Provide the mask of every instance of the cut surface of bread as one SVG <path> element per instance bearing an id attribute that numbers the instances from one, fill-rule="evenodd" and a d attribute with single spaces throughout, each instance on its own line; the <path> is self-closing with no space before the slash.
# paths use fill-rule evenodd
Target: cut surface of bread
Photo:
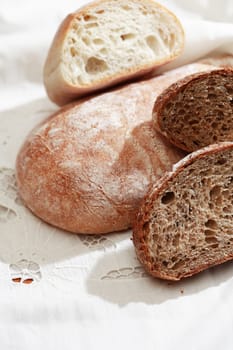
<path id="1" fill-rule="evenodd" d="M 64 21 L 58 31 L 51 46 L 44 68 L 44 81 L 49 97 L 58 104 L 62 105 L 88 93 L 149 72 L 155 69 L 154 68 L 170 61 L 181 53 L 184 43 L 184 36 L 182 27 L 177 18 L 165 8 L 151 0 L 128 0 L 101 0 L 93 3 L 68 16 Z"/>
<path id="2" fill-rule="evenodd" d="M 228 141 L 233 141 L 233 69 L 229 68 L 223 68 L 195 74 L 186 77 L 166 89 L 156 100 L 153 111 L 153 120 L 155 128 L 168 138 L 170 142 L 183 149 L 190 152 L 213 143 Z"/>
<path id="3" fill-rule="evenodd" d="M 174 166 L 173 170 L 156 183 L 146 197 L 139 211 L 133 230 L 133 239 L 138 258 L 150 274 L 156 277 L 169 280 L 176 280 L 193 275 L 212 266 L 222 263 L 233 258 L 233 142 L 212 145 L 195 152 L 186 157 Z"/>

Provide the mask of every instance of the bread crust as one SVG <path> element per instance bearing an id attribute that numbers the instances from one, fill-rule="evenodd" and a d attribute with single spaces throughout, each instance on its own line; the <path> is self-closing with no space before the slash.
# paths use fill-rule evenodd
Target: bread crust
<path id="1" fill-rule="evenodd" d="M 199 72 L 192 74 L 188 75 L 185 77 L 172 84 L 158 96 L 155 102 L 152 113 L 153 125 L 155 129 L 168 139 L 171 143 L 185 151 L 190 152 L 191 150 L 182 143 L 176 138 L 172 134 L 172 132 L 168 132 L 163 128 L 162 121 L 163 116 L 162 112 L 167 103 L 172 99 L 181 91 L 187 86 L 192 83 L 196 81 L 201 80 L 209 76 L 216 75 L 216 74 L 223 75 L 228 75 L 229 73 L 233 74 L 233 68 L 229 67 L 221 68 L 213 66 L 206 65 L 206 71 Z"/>
<path id="2" fill-rule="evenodd" d="M 123 71 L 119 74 L 113 75 L 90 84 L 79 86 L 68 83 L 65 79 L 61 70 L 60 64 L 62 60 L 62 44 L 69 30 L 73 20 L 74 19 L 79 17 L 86 13 L 90 9 L 95 8 L 97 5 L 107 3 L 109 0 L 99 0 L 83 7 L 77 11 L 67 16 L 61 24 L 54 38 L 50 48 L 48 54 L 44 67 L 44 83 L 48 96 L 52 101 L 61 106 L 83 96 L 91 94 L 109 87 L 117 85 L 123 82 L 133 81 L 141 77 L 150 75 L 154 73 L 155 69 L 174 60 L 182 52 L 184 45 L 184 32 L 181 24 L 177 17 L 170 11 L 161 5 L 151 0 L 143 0 L 143 2 L 162 9 L 171 15 L 173 19 L 177 24 L 179 26 L 182 33 L 182 39 L 181 37 L 182 44 L 179 50 L 174 55 L 170 55 L 163 60 L 157 60 L 152 64 L 150 63 L 146 65 L 135 66 Z M 136 0 L 130 0 L 133 1 L 139 2 Z"/>
<path id="3" fill-rule="evenodd" d="M 20 193 L 26 204 L 35 214 L 52 224 L 72 232 L 81 233 L 105 233 L 122 230 L 131 227 L 133 219 L 141 201 L 147 191 L 149 184 L 158 178 L 184 155 L 168 142 L 159 134 L 152 129 L 152 109 L 156 98 L 167 86 L 190 73 L 203 70 L 207 66 L 199 64 L 192 64 L 169 72 L 157 77 L 128 85 L 100 95 L 77 102 L 63 108 L 34 130 L 27 140 L 19 153 L 17 160 L 17 179 Z M 71 159 L 74 165 L 72 169 L 61 167 L 62 162 Z M 55 181 L 69 204 L 62 204 L 62 196 L 56 191 Z M 96 131 L 96 139 L 92 138 L 93 129 Z M 60 128 L 55 134 L 49 130 Z M 102 142 L 102 146 L 99 150 L 96 146 Z M 53 202 L 57 204 L 58 208 L 53 208 Z M 61 145 L 55 146 L 60 139 Z M 86 124 L 86 133 L 82 131 Z M 48 204 L 44 203 L 48 196 Z M 98 174 L 101 180 L 96 180 Z"/>
<path id="4" fill-rule="evenodd" d="M 153 203 L 166 189 L 171 181 L 188 166 L 197 160 L 206 156 L 230 149 L 233 149 L 233 142 L 224 142 L 211 145 L 194 152 L 188 155 L 176 164 L 174 166 L 172 171 L 167 173 L 152 186 L 145 197 L 139 210 L 133 225 L 133 241 L 138 259 L 142 264 L 147 272 L 154 277 L 174 281 L 178 281 L 183 278 L 190 277 L 210 267 L 218 265 L 232 259 L 233 258 L 233 254 L 226 256 L 222 259 L 217 260 L 211 264 L 207 262 L 198 266 L 188 273 L 176 277 L 168 274 L 161 270 L 157 269 L 150 254 L 147 242 L 149 234 L 149 227 L 148 223 L 151 217 L 151 212 L 153 207 Z"/>
<path id="5" fill-rule="evenodd" d="M 103 94 L 74 103 L 61 109 L 44 122 L 31 133 L 19 153 L 17 160 L 17 180 L 20 193 L 26 204 L 36 215 L 48 222 L 71 232 L 95 234 L 119 231 L 131 227 L 133 219 L 141 201 L 147 191 L 149 184 L 159 177 L 175 163 L 184 156 L 184 153 L 172 146 L 159 134 L 153 131 L 151 119 L 153 104 L 157 95 L 173 82 L 187 74 L 187 71 L 200 71 L 204 65 L 194 64 L 172 71 L 161 76 L 125 86 L 108 93 Z M 70 168 L 66 161 L 74 162 L 74 166 Z M 96 138 L 91 136 L 96 130 Z M 102 147 L 98 149 L 97 145 L 102 143 Z M 101 179 L 97 181 L 97 174 Z"/>

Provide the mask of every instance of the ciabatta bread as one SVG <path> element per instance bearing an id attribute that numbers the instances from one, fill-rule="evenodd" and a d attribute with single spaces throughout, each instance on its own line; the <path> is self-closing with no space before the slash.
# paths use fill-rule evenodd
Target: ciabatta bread
<path id="1" fill-rule="evenodd" d="M 214 143 L 226 141 L 233 141 L 233 70 L 231 67 L 219 69 L 207 67 L 206 72 L 197 73 L 186 77 L 168 87 L 156 100 L 153 110 L 153 119 L 154 127 L 166 137 L 175 145 L 186 151 L 190 152 Z"/>
<path id="2" fill-rule="evenodd" d="M 195 152 L 186 157 L 177 164 L 172 171 L 158 181 L 147 195 L 139 211 L 133 232 L 133 241 L 135 245 L 137 256 L 148 272 L 153 276 L 169 280 L 176 280 L 193 275 L 212 266 L 222 263 L 233 258 L 233 143 L 218 143 Z"/>
<path id="3" fill-rule="evenodd" d="M 97 90 L 134 78 L 139 77 L 174 59 L 181 53 L 184 43 L 184 33 L 180 23 L 174 14 L 152 0 L 100 0 L 86 6 L 67 17 L 61 25 L 52 43 L 44 68 L 44 82 L 49 97 L 59 106 Z"/>

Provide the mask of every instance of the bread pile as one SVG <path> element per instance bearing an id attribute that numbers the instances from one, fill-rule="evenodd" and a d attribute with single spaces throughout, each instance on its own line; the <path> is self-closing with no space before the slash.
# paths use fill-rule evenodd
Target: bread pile
<path id="1" fill-rule="evenodd" d="M 206 63 L 193 63 L 155 77 L 156 68 L 173 60 L 181 53 L 184 45 L 184 33 L 179 20 L 168 10 L 151 0 L 99 0 L 68 16 L 60 26 L 49 51 L 44 70 L 45 87 L 51 100 L 63 107 L 31 132 L 18 154 L 16 166 L 17 181 L 20 194 L 26 206 L 35 214 L 48 223 L 73 233 L 100 234 L 123 230 L 133 227 L 133 240 L 138 258 L 150 274 L 161 278 L 175 280 L 192 275 L 206 268 L 233 258 L 233 166 L 233 70 L 229 67 L 220 68 Z M 114 87 L 124 82 L 122 86 Z"/>

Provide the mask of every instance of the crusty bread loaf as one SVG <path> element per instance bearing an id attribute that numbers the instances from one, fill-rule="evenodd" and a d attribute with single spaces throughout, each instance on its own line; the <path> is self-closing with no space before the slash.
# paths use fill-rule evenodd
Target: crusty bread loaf
<path id="1" fill-rule="evenodd" d="M 158 97 L 155 103 L 153 111 L 153 119 L 154 127 L 165 136 L 174 144 L 184 150 L 191 152 L 198 149 L 213 143 L 228 141 L 233 141 L 233 68 L 211 69 L 207 66 L 207 71 L 190 75 L 171 85 Z"/>
<path id="2" fill-rule="evenodd" d="M 172 171 L 158 181 L 147 195 L 139 211 L 134 227 L 133 238 L 138 258 L 150 274 L 163 279 L 176 280 L 193 275 L 207 268 L 224 262 L 233 258 L 233 143 L 219 143 L 199 150 L 186 157 L 177 164 Z"/>
<path id="3" fill-rule="evenodd" d="M 191 73 L 206 70 L 206 65 L 196 64 L 191 64 L 151 79 L 128 85 L 86 100 L 75 103 L 62 109 L 33 131 L 23 146 L 17 158 L 17 180 L 20 193 L 26 204 L 34 213 L 46 221 L 54 225 L 73 232 L 82 233 L 104 233 L 122 230 L 131 227 L 133 219 L 141 201 L 146 193 L 149 185 L 159 177 L 183 156 L 183 152 L 179 151 L 152 129 L 152 109 L 156 96 L 173 82 Z"/>
<path id="4" fill-rule="evenodd" d="M 50 48 L 44 69 L 44 81 L 47 92 L 52 101 L 60 105 L 64 104 L 92 92 L 120 82 L 141 76 L 152 71 L 157 67 L 174 59 L 181 53 L 184 43 L 184 34 L 181 24 L 173 14 L 165 8 L 151 0 L 100 0 L 86 6 L 67 17 L 61 25 Z"/>
<path id="5" fill-rule="evenodd" d="M 20 193 L 26 205 L 37 215 L 46 221 L 54 225 L 73 232 L 82 233 L 104 233 L 122 230 L 131 227 L 133 219 L 140 203 L 147 191 L 149 184 L 159 177 L 184 155 L 184 154 L 166 142 L 162 136 L 154 132 L 151 121 L 153 104 L 155 99 L 168 85 L 187 74 L 205 69 L 205 65 L 193 64 L 170 72 L 158 77 L 132 84 L 63 108 L 33 131 L 23 146 L 17 158 L 17 181 Z"/>

